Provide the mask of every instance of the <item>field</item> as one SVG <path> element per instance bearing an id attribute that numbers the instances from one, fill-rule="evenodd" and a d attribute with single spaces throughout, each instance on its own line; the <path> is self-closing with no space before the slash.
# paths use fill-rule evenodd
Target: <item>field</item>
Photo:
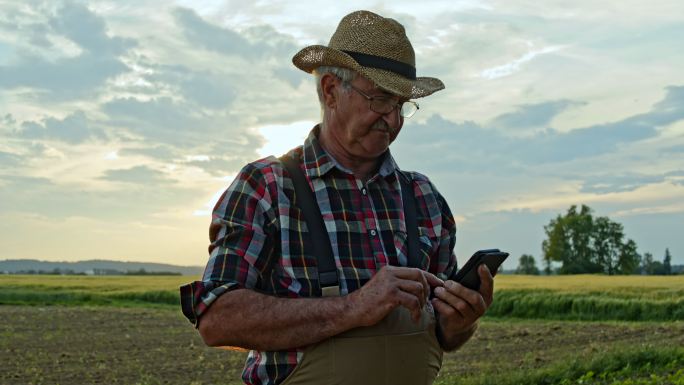
<path id="1" fill-rule="evenodd" d="M 500 275 L 497 279 L 496 302 L 516 301 L 511 311 L 507 305 L 485 317 L 475 337 L 461 350 L 447 354 L 437 384 L 684 384 L 684 277 L 601 277 L 597 276 L 533 277 Z M 186 384 L 239 384 L 245 354 L 205 347 L 190 323 L 183 318 L 177 306 L 177 286 L 194 279 L 190 277 L 108 277 L 0 276 L 0 316 L 4 321 L 0 327 L 0 384 L 55 383 Z M 559 306 L 558 301 L 571 303 Z"/>

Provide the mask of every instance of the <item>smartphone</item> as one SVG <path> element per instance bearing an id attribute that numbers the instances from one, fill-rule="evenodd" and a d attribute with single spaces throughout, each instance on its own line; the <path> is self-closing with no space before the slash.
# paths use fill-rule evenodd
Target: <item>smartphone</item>
<path id="1" fill-rule="evenodd" d="M 487 265 L 493 277 L 495 275 L 499 267 L 510 254 L 496 249 L 478 250 L 457 273 L 453 280 L 458 282 L 464 286 L 476 291 L 479 290 L 480 284 L 480 280 L 478 272 L 478 267 L 482 264 Z"/>

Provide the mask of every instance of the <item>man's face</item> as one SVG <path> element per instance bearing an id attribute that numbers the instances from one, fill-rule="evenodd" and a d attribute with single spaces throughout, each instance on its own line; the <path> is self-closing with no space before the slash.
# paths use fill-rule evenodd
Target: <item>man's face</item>
<path id="1" fill-rule="evenodd" d="M 377 113 L 369 108 L 369 100 L 360 93 L 373 97 L 392 98 L 394 102 L 403 101 L 395 96 L 374 87 L 373 83 L 361 76 L 357 76 L 350 84 L 358 90 L 351 89 L 346 92 L 342 90 L 342 82 L 338 79 L 340 87 L 338 94 L 339 101 L 332 117 L 336 128 L 332 133 L 350 156 L 360 159 L 374 159 L 383 154 L 398 135 L 403 124 L 403 119 L 396 108 L 385 114 Z"/>

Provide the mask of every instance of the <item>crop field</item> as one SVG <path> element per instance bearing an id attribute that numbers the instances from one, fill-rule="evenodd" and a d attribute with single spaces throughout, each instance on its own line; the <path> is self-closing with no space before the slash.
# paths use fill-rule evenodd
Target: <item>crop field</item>
<path id="1" fill-rule="evenodd" d="M 458 351 L 446 354 L 437 384 L 609 384 L 613 385 L 654 384 L 684 384 L 684 276 L 666 277 L 614 277 L 590 276 L 535 277 L 500 275 L 496 279 L 497 291 L 494 304 L 510 303 L 498 311 L 494 305 L 471 341 Z M 178 286 L 197 278 L 173 276 L 159 277 L 0 276 L 0 345 L 0 384 L 70 384 L 93 383 L 138 384 L 238 384 L 246 354 L 205 347 L 192 325 L 179 313 Z"/>

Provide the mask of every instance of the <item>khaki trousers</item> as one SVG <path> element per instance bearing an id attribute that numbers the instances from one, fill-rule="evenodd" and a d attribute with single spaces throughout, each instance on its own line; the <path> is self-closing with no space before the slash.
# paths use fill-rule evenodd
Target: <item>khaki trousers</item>
<path id="1" fill-rule="evenodd" d="M 441 366 L 442 358 L 442 350 L 435 336 L 435 316 L 431 308 L 423 310 L 420 324 L 414 324 L 410 317 L 410 313 L 403 307 L 398 307 L 379 323 L 372 326 L 353 329 L 309 347 L 305 350 L 301 361 L 283 383 L 283 385 L 428 385 L 433 383 Z"/>

